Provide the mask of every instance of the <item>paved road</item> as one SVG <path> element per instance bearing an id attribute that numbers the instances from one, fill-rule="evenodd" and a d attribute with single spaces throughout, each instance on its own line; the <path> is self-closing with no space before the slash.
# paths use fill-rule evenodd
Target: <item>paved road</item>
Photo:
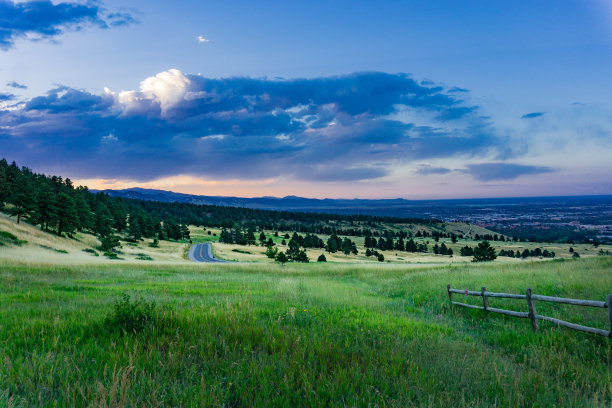
<path id="1" fill-rule="evenodd" d="M 191 248 L 188 256 L 190 260 L 197 262 L 214 262 L 219 263 L 228 262 L 228 261 L 217 259 L 213 256 L 212 252 L 212 248 L 210 243 L 203 243 L 201 244 L 196 244 Z"/>

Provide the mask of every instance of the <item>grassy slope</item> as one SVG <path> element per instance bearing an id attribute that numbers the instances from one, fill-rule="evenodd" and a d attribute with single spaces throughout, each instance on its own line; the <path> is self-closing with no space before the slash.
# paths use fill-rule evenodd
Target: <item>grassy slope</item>
<path id="1" fill-rule="evenodd" d="M 0 377 L 0 406 L 124 406 L 128 400 L 135 406 L 329 406 L 429 406 L 609 406 L 612 401 L 611 377 L 612 350 L 607 339 L 551 326 L 543 321 L 540 332 L 532 333 L 528 321 L 495 315 L 484 318 L 481 312 L 448 306 L 445 285 L 522 293 L 528 285 L 537 293 L 601 300 L 612 288 L 612 258 L 597 257 L 575 261 L 478 265 L 472 264 L 416 269 L 398 265 L 309 264 L 305 265 L 241 264 L 176 266 L 151 264 L 131 265 L 123 263 L 94 265 L 34 266 L 0 256 Z M 115 300 L 125 291 L 158 302 L 159 314 L 152 328 L 125 336 L 103 324 Z M 606 310 L 538 304 L 538 312 L 606 328 Z M 525 311 L 523 302 L 492 300 L 491 305 L 509 306 Z"/>
<path id="2" fill-rule="evenodd" d="M 26 263 L 41 265 L 74 264 L 109 263 L 145 263 L 151 261 L 140 261 L 135 258 L 140 254 L 145 254 L 153 258 L 156 263 L 174 263 L 187 262 L 182 255 L 189 245 L 173 242 L 161 241 L 158 248 L 152 248 L 148 245 L 152 240 L 146 239 L 135 245 L 127 243 L 122 243 L 121 253 L 121 260 L 110 260 L 103 256 L 94 257 L 89 253 L 83 252 L 84 249 L 95 249 L 101 244 L 96 237 L 90 234 L 76 233 L 75 240 L 42 231 L 37 227 L 30 225 L 25 222 L 17 224 L 14 218 L 0 212 L 0 231 L 6 231 L 27 242 L 19 246 L 9 244 L 0 247 L 1 256 Z M 65 253 L 57 251 L 67 251 Z"/>
<path id="3" fill-rule="evenodd" d="M 453 244 L 450 239 L 444 238 L 439 240 L 438 245 L 443 243 L 454 251 L 453 257 L 432 254 L 435 242 L 433 238 L 415 238 L 416 243 L 428 243 L 428 253 L 412 253 L 396 251 L 378 251 L 384 254 L 386 262 L 407 264 L 433 264 L 466 263 L 471 262 L 472 257 L 460 257 L 460 248 L 466 246 L 474 247 L 479 243 L 472 240 L 462 239 Z M 192 242 L 214 242 L 213 248 L 215 255 L 223 259 L 245 262 L 274 262 L 265 256 L 266 247 L 246 246 L 227 244 L 216 243 L 221 230 L 213 228 L 206 229 L 217 235 L 207 235 L 202 227 L 190 227 Z M 526 249 L 533 250 L 538 248 L 556 252 L 556 258 L 571 258 L 572 254 L 568 251 L 571 246 L 583 257 L 596 256 L 600 249 L 612 252 L 612 245 L 602 245 L 596 248 L 589 244 L 567 244 L 527 242 L 507 242 L 495 241 L 490 244 L 498 251 L 502 249 L 522 252 Z M 329 262 L 350 263 L 377 263 L 375 258 L 365 256 L 364 237 L 348 237 L 356 243 L 359 252 L 357 256 L 351 255 L 347 256 L 340 252 L 331 254 L 322 249 L 308 249 L 307 253 L 311 261 L 315 261 L 322 252 Z M 278 238 L 274 236 L 272 231 L 266 231 L 267 238 L 272 238 L 280 251 L 287 251 L 288 245 L 281 245 L 284 233 L 294 234 L 290 231 L 283 231 Z M 498 260 L 504 263 L 515 262 L 529 262 L 538 261 L 538 258 L 519 259 L 503 257 Z M 317 235 L 326 242 L 329 236 L 322 234 Z M 248 251 L 248 254 L 235 251 Z M 255 234 L 258 239 L 259 234 Z"/>

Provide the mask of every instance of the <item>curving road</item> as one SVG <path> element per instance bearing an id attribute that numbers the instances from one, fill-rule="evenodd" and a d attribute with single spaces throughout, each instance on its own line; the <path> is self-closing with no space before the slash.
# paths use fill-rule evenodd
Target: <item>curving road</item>
<path id="1" fill-rule="evenodd" d="M 188 255 L 190 260 L 197 262 L 201 262 L 224 263 L 228 261 L 218 259 L 213 256 L 212 251 L 212 247 L 210 243 L 203 243 L 199 244 L 195 244 L 190 250 Z"/>

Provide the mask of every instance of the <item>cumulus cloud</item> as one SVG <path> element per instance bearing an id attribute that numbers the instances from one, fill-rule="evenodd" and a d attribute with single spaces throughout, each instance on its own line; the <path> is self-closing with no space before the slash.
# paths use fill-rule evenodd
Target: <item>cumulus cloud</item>
<path id="1" fill-rule="evenodd" d="M 5 154 L 20 162 L 48 166 L 60 164 L 74 176 L 147 180 L 179 174 L 221 178 L 264 178 L 282 176 L 305 180 L 339 181 L 376 179 L 387 176 L 395 164 L 404 164 L 436 158 L 463 157 L 512 157 L 510 144 L 478 110 L 441 86 L 430 82 L 419 82 L 408 75 L 371 72 L 307 79 L 207 78 L 172 69 L 145 79 L 138 90 L 116 92 L 106 89 L 101 95 L 66 87 L 55 88 L 46 94 L 26 101 L 20 110 L 0 110 L 0 140 Z M 414 122 L 417 117 L 429 117 L 427 124 Z M 428 170 L 439 174 L 445 170 L 438 168 Z"/>
<path id="2" fill-rule="evenodd" d="M 161 116 L 165 116 L 167 111 L 186 99 L 187 88 L 191 81 L 177 69 L 171 69 L 148 78 L 141 82 L 139 91 L 125 91 L 118 94 L 118 102 L 125 106 L 125 114 L 132 114 L 145 113 L 151 110 L 151 106 L 159 106 Z"/>
<path id="3" fill-rule="evenodd" d="M 10 81 L 8 82 L 7 82 L 6 86 L 16 89 L 27 89 L 28 87 L 26 85 L 18 83 L 14 81 Z"/>
<path id="4" fill-rule="evenodd" d="M 542 112 L 531 112 L 533 113 L 528 113 L 521 116 L 521 119 L 531 119 L 543 116 L 546 113 Z"/>
<path id="5" fill-rule="evenodd" d="M 6 50 L 12 48 L 18 38 L 26 38 L 35 40 L 55 37 L 68 30 L 80 30 L 87 26 L 97 26 L 101 28 L 106 28 L 130 24 L 136 20 L 130 12 L 117 12 L 109 13 L 94 3 L 83 4 L 71 2 L 53 3 L 47 0 L 20 2 L 8 0 L 0 0 L 0 49 Z"/>
<path id="6" fill-rule="evenodd" d="M 492 162 L 490 163 L 470 164 L 465 167 L 467 167 L 466 172 L 468 173 L 477 180 L 482 181 L 512 180 L 525 175 L 532 175 L 552 172 L 554 170 L 549 167 L 542 166 L 524 165 L 514 163 Z"/>
<path id="7" fill-rule="evenodd" d="M 200 34 L 197 38 L 198 42 L 201 43 L 206 43 L 210 42 L 210 40 L 206 38 L 201 35 Z"/>

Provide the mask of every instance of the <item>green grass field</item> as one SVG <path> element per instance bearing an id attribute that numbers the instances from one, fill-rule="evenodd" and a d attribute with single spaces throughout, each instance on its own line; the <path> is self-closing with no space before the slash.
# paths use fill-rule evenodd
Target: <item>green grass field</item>
<path id="1" fill-rule="evenodd" d="M 449 306 L 446 286 L 522 293 L 530 286 L 534 293 L 601 300 L 612 291 L 612 258 L 604 256 L 562 261 L 452 265 L 442 267 L 341 264 L 290 264 L 160 265 L 153 263 L 50 265 L 29 264 L 0 257 L 0 407 L 71 406 L 113 407 L 118 406 L 459 406 L 471 407 L 486 406 L 609 406 L 612 402 L 612 348 L 608 339 L 553 326 L 541 321 L 540 332 L 532 332 L 529 321 Z M 539 313 L 608 329 L 607 310 L 537 303 Z M 125 294 L 156 303 L 154 309 L 125 307 L 115 313 L 115 303 Z M 522 301 L 491 299 L 491 306 L 527 310 Z"/>

